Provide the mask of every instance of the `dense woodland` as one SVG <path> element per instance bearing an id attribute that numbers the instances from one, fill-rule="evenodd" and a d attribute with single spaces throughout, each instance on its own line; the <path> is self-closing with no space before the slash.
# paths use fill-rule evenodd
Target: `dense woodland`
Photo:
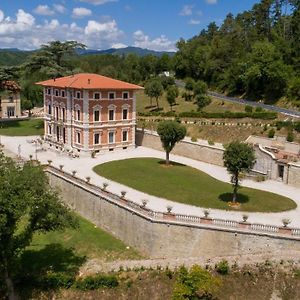
<path id="1" fill-rule="evenodd" d="M 15 54 L 20 65 L 0 68 L 0 80 L 11 78 L 19 80 L 23 90 L 23 97 L 25 106 L 38 104 L 41 100 L 41 89 L 32 84 L 37 81 L 79 72 L 92 72 L 135 83 L 146 85 L 148 80 L 156 77 L 164 71 L 172 71 L 178 79 L 184 79 L 191 78 L 198 82 L 204 81 L 212 89 L 235 95 L 242 95 L 250 99 L 268 102 L 275 102 L 283 96 L 296 106 L 300 106 L 300 0 L 262 0 L 250 10 L 242 12 L 236 16 L 229 14 L 219 28 L 214 22 L 210 24 L 196 36 L 187 41 L 182 39 L 177 43 L 178 51 L 173 57 L 167 54 L 158 56 L 152 55 L 140 56 L 134 53 L 119 55 L 78 55 L 78 49 L 84 49 L 85 45 L 75 42 L 52 42 L 43 46 L 39 50 L 23 56 L 18 51 Z"/>

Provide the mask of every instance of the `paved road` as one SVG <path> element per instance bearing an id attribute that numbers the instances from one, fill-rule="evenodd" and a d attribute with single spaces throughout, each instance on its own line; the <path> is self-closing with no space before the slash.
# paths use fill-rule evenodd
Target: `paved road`
<path id="1" fill-rule="evenodd" d="M 209 95 L 222 100 L 226 101 L 248 105 L 255 107 L 261 107 L 264 109 L 273 111 L 281 113 L 292 117 L 299 118 L 300 118 L 300 112 L 298 111 L 283 108 L 273 105 L 269 105 L 259 102 L 255 102 L 244 99 L 237 98 L 225 96 L 225 95 L 209 91 L 211 92 L 208 92 Z M 184 88 L 185 84 L 182 80 L 175 80 L 177 86 Z"/>
<path id="2" fill-rule="evenodd" d="M 283 108 L 273 105 L 268 105 L 261 102 L 255 102 L 243 99 L 231 97 L 226 96 L 218 93 L 212 92 L 208 92 L 209 95 L 222 100 L 226 101 L 248 105 L 255 107 L 261 107 L 264 109 L 273 111 L 277 112 L 293 117 L 300 118 L 300 112 L 298 111 Z"/>

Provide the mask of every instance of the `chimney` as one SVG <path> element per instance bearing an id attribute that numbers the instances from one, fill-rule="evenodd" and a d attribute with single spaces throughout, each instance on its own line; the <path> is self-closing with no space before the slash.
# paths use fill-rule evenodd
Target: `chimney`
<path id="1" fill-rule="evenodd" d="M 88 84 L 92 83 L 91 82 L 91 79 L 88 79 Z"/>

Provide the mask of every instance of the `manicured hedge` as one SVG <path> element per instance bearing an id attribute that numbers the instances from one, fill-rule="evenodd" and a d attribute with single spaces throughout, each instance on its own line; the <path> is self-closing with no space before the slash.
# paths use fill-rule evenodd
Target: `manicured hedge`
<path id="1" fill-rule="evenodd" d="M 161 112 L 154 112 L 140 113 L 137 115 L 146 117 L 149 116 L 172 117 L 189 118 L 208 118 L 221 119 L 219 118 L 226 119 L 235 119 L 248 118 L 268 120 L 272 120 L 277 118 L 277 113 L 275 112 L 263 111 L 259 112 L 253 111 L 255 112 L 232 112 L 228 111 L 224 112 L 220 112 L 212 113 L 200 111 L 191 111 L 189 112 L 184 112 L 177 114 L 174 112 L 169 112 L 165 113 Z"/>

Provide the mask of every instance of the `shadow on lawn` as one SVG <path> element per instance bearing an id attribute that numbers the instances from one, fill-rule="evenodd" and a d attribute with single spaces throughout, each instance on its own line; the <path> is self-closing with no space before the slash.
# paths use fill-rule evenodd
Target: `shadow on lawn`
<path id="1" fill-rule="evenodd" d="M 169 166 L 175 166 L 182 167 L 186 167 L 186 165 L 172 161 L 170 161 Z M 166 165 L 166 161 L 164 160 L 160 160 L 159 162 L 158 160 L 158 164 L 162 165 Z"/>
<path id="2" fill-rule="evenodd" d="M 39 290 L 54 289 L 60 287 L 54 282 L 61 281 L 67 281 L 72 282 L 75 278 L 79 271 L 80 266 L 86 261 L 86 257 L 75 255 L 73 248 L 66 248 L 59 244 L 50 244 L 39 250 L 26 250 L 21 257 L 19 263 L 19 271 L 16 275 L 16 280 L 18 288 L 23 299 L 29 299 L 34 294 L 39 293 Z"/>
<path id="3" fill-rule="evenodd" d="M 219 195 L 219 199 L 224 202 L 232 202 L 233 198 L 233 193 L 224 193 Z M 249 197 L 246 195 L 238 193 L 237 196 L 237 202 L 241 203 L 241 204 L 249 202 Z"/>

